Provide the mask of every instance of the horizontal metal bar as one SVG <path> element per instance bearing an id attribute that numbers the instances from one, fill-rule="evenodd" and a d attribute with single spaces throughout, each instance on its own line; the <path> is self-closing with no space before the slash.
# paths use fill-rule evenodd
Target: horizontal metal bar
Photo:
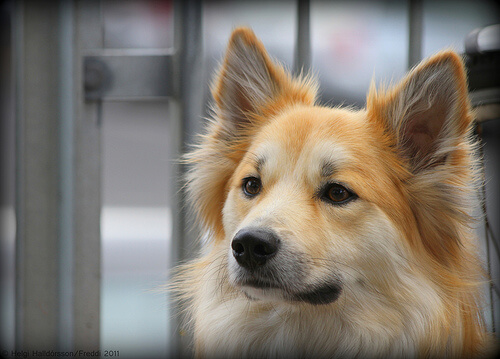
<path id="1" fill-rule="evenodd" d="M 176 95 L 176 88 L 173 79 L 174 50 L 167 50 L 115 49 L 95 52 L 84 56 L 84 71 L 85 97 L 87 101 L 106 100 L 143 100 L 172 97 Z"/>
<path id="2" fill-rule="evenodd" d="M 469 93 L 471 101 L 472 106 L 475 107 L 483 105 L 494 104 L 500 104 L 500 88 L 486 88 L 488 89 L 474 90 Z"/>

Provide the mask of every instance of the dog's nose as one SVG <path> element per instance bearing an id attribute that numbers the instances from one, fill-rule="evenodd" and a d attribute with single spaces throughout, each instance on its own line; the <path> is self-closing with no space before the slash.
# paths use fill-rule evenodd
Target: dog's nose
<path id="1" fill-rule="evenodd" d="M 246 228 L 237 232 L 231 244 L 234 257 L 241 266 L 252 269 L 263 265 L 278 252 L 280 242 L 277 236 L 272 231 L 259 228 Z"/>

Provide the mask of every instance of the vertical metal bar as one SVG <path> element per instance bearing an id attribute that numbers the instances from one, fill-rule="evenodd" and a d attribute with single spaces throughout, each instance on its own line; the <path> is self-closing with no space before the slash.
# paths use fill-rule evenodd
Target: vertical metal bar
<path id="1" fill-rule="evenodd" d="M 311 55 L 310 32 L 310 0 L 297 0 L 297 14 L 296 39 L 294 63 L 294 71 L 295 75 L 299 74 L 303 71 L 309 71 L 311 64 Z"/>
<path id="2" fill-rule="evenodd" d="M 97 103 L 85 102 L 84 97 L 83 58 L 87 51 L 103 47 L 103 39 L 101 5 L 101 1 L 95 0 L 79 0 L 74 2 L 74 39 L 75 43 L 73 69 L 74 137 L 74 217 L 73 221 L 74 233 L 73 251 L 74 255 L 73 274 L 73 315 L 74 347 L 97 351 L 100 347 L 100 315 L 101 243 L 100 238 L 101 188 L 101 140 L 99 122 L 99 108 Z"/>
<path id="3" fill-rule="evenodd" d="M 24 1 L 18 1 L 14 3 L 15 5 L 13 19 L 13 54 L 12 63 L 14 68 L 15 114 L 15 203 L 16 229 L 15 254 L 15 304 L 15 346 L 17 350 L 22 349 L 24 337 L 23 333 L 24 313 L 21 303 L 24 297 L 23 284 L 24 268 L 22 264 L 24 249 L 24 223 L 25 213 L 23 200 L 25 196 L 24 186 L 25 180 L 23 158 L 25 158 L 24 143 L 24 122 L 22 119 L 22 112 L 24 100 L 22 85 L 24 75 L 23 68 L 18 60 L 24 58 L 23 44 L 24 44 Z"/>
<path id="4" fill-rule="evenodd" d="M 178 78 L 176 83 L 178 90 L 178 98 L 181 108 L 181 118 L 184 128 L 182 135 L 184 140 L 182 145 L 190 142 L 193 136 L 197 131 L 202 110 L 203 100 L 203 87 L 200 83 L 202 76 L 202 67 L 203 63 L 202 48 L 202 0 L 177 0 L 175 10 L 178 11 L 176 19 L 176 64 Z"/>
<path id="5" fill-rule="evenodd" d="M 16 80 L 17 104 L 16 113 L 17 129 L 16 180 L 17 188 L 16 212 L 18 232 L 16 236 L 16 308 L 17 330 L 16 347 L 26 350 L 55 349 L 58 343 L 58 220 L 58 87 L 59 72 L 57 59 L 58 35 L 57 23 L 58 19 L 58 3 L 33 1 L 26 1 L 18 7 L 17 19 L 16 60 L 17 71 Z"/>
<path id="6" fill-rule="evenodd" d="M 481 161 L 481 186 L 479 195 L 481 206 L 481 213 L 484 223 L 484 235 L 485 251 L 487 270 L 488 277 L 490 281 L 488 284 L 488 302 L 489 308 L 484 310 L 484 313 L 487 325 L 491 319 L 491 324 L 489 326 L 492 333 L 496 333 L 495 317 L 494 294 L 494 284 L 492 276 L 492 265 L 491 261 L 492 257 L 490 246 L 490 232 L 486 199 L 486 177 L 485 156 L 484 151 L 485 147 L 484 144 L 479 147 L 479 157 Z M 482 123 L 477 123 L 476 131 L 480 137 L 483 133 Z"/>
<path id="7" fill-rule="evenodd" d="M 175 43 L 176 53 L 174 61 L 176 94 L 177 112 L 176 121 L 174 121 L 175 128 L 175 137 L 178 159 L 185 152 L 186 144 L 191 142 L 198 129 L 201 117 L 203 102 L 203 86 L 199 83 L 202 77 L 202 0 L 176 0 L 174 9 L 175 29 Z M 185 202 L 185 195 L 182 189 L 182 181 L 184 177 L 185 169 L 183 165 L 177 165 L 175 170 L 177 182 L 172 189 L 173 209 L 172 264 L 190 258 L 190 251 L 195 250 L 193 237 L 194 233 L 187 231 L 187 218 Z M 188 343 L 190 339 L 179 334 L 179 326 L 183 319 L 179 318 L 180 314 L 176 312 L 178 320 L 176 324 L 171 326 L 172 350 L 172 357 L 188 357 Z"/>
<path id="8" fill-rule="evenodd" d="M 17 228 L 16 253 L 16 348 L 24 350 L 67 350 L 74 348 L 89 350 L 99 349 L 100 323 L 100 133 L 96 119 L 98 113 L 96 105 L 84 103 L 82 89 L 82 49 L 94 49 L 102 46 L 102 38 L 99 1 L 57 2 L 44 2 L 28 0 L 16 5 L 16 124 L 16 206 Z"/>
<path id="9" fill-rule="evenodd" d="M 74 173 L 73 169 L 74 151 L 74 138 L 73 134 L 74 126 L 73 90 L 74 86 L 73 77 L 73 1 L 59 0 L 59 36 L 60 40 L 59 44 L 59 107 L 60 111 L 59 134 L 59 196 L 60 200 L 59 207 L 59 330 L 59 349 L 70 352 L 73 348 L 73 243 L 74 238 L 73 231 Z"/>
<path id="10" fill-rule="evenodd" d="M 408 17 L 408 21 L 409 25 L 408 30 L 409 35 L 408 40 L 408 68 L 410 69 L 414 66 L 421 60 L 422 56 L 422 48 L 423 26 L 423 0 L 409 0 Z"/>

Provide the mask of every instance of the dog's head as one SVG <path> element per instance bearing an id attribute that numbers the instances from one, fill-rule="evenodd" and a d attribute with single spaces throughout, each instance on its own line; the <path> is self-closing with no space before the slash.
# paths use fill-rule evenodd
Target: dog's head
<path id="1" fill-rule="evenodd" d="M 470 172 L 468 132 L 471 125 L 464 69 L 460 59 L 454 52 L 443 52 L 422 63 L 392 90 L 377 92 L 372 85 L 365 110 L 322 107 L 315 104 L 316 86 L 310 78 L 292 78 L 282 67 L 271 60 L 263 46 L 249 29 L 236 29 L 232 35 L 222 67 L 213 85 L 214 117 L 198 149 L 187 156 L 192 165 L 189 175 L 189 194 L 200 220 L 211 234 L 213 250 L 225 255 L 229 283 L 253 299 L 322 304 L 332 303 L 349 289 L 356 293 L 388 291 L 395 286 L 411 262 L 418 261 L 422 271 L 440 269 L 439 277 L 458 266 L 460 245 L 455 234 L 467 221 L 465 199 Z"/>

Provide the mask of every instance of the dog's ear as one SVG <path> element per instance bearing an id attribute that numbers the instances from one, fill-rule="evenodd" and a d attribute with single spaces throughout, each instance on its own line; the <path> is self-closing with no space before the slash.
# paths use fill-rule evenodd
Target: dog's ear
<path id="1" fill-rule="evenodd" d="M 411 71 L 403 81 L 389 92 L 378 94 L 372 86 L 367 101 L 368 113 L 373 121 L 381 121 L 386 130 L 394 134 L 398 150 L 409 160 L 412 171 L 417 172 L 444 162 L 464 139 L 468 132 L 472 121 L 468 97 L 466 76 L 463 64 L 460 57 L 452 51 L 444 51 L 423 62 Z"/>
<path id="2" fill-rule="evenodd" d="M 422 248 L 430 255 L 434 263 L 438 263 L 446 270 L 439 273 L 449 273 L 441 277 L 452 282 L 464 280 L 468 275 L 458 274 L 467 269 L 469 264 L 462 260 L 461 250 L 465 244 L 460 241 L 468 236 L 477 196 L 475 189 L 476 172 L 477 168 L 474 154 L 475 144 L 471 135 L 472 115 L 468 96 L 466 74 L 462 60 L 457 54 L 451 51 L 446 51 L 438 54 L 423 62 L 411 71 L 402 82 L 388 92 L 377 93 L 372 86 L 367 101 L 367 113 L 376 133 L 383 133 L 380 140 L 392 145 L 408 171 L 397 172 L 399 167 L 392 167 L 402 180 L 418 233 L 413 233 L 408 239 L 416 251 Z"/>
<path id="3" fill-rule="evenodd" d="M 212 86 L 212 94 L 215 101 L 217 118 L 223 125 L 227 133 L 235 135 L 241 135 L 241 130 L 247 130 L 251 127 L 258 127 L 259 121 L 275 112 L 288 103 L 297 102 L 313 104 L 316 93 L 315 86 L 308 80 L 294 79 L 278 64 L 272 61 L 262 44 L 251 30 L 247 28 L 236 28 L 231 36 L 222 66 Z"/>

